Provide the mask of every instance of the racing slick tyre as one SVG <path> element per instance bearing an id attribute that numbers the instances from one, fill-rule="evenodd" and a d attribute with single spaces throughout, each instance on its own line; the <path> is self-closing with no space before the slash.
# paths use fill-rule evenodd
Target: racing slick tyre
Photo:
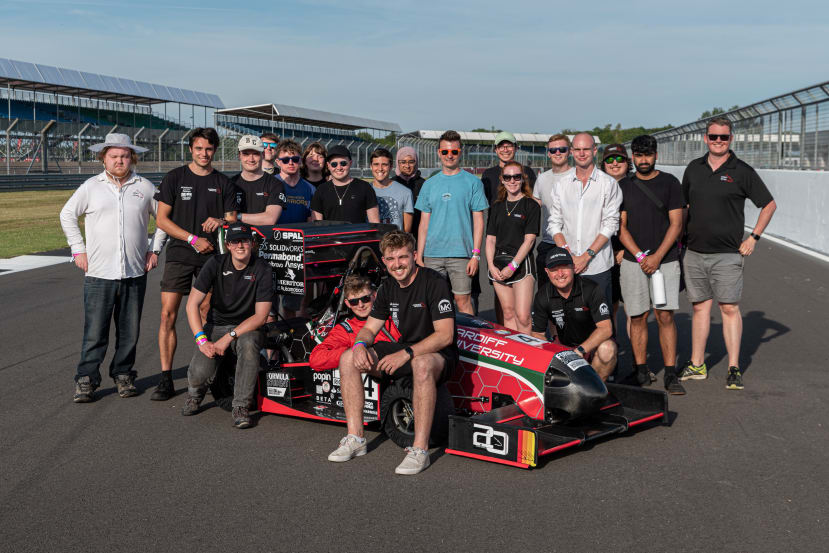
<path id="1" fill-rule="evenodd" d="M 411 446 L 414 440 L 414 415 L 412 399 L 413 389 L 408 381 L 402 382 L 393 382 L 386 387 L 381 397 L 381 414 L 382 428 L 387 437 L 397 445 L 403 448 Z M 437 389 L 437 393 L 434 418 L 430 435 L 430 446 L 441 446 L 447 444 L 449 416 L 454 411 L 450 395 L 445 385 L 440 385 Z"/>

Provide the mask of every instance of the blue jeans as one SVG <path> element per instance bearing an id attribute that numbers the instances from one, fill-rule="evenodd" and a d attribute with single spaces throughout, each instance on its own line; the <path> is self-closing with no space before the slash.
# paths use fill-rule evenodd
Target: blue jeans
<path id="1" fill-rule="evenodd" d="M 85 277 L 84 288 L 84 306 L 85 310 L 84 329 L 81 357 L 77 370 L 75 381 L 84 376 L 88 376 L 93 386 L 97 387 L 101 382 L 100 366 L 104 359 L 108 345 L 111 319 L 115 319 L 116 333 L 115 353 L 110 366 L 109 373 L 110 377 L 127 374 L 134 377 L 136 373 L 132 370 L 135 361 L 140 322 L 146 287 L 146 274 L 139 277 L 116 280 L 110 280 L 91 277 Z"/>

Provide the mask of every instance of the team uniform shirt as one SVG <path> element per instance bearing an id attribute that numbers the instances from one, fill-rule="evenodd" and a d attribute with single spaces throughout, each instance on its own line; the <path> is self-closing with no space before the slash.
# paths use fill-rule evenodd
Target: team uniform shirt
<path id="1" fill-rule="evenodd" d="M 323 341 L 312 349 L 309 361 L 312 370 L 319 371 L 334 369 L 339 366 L 339 360 L 342 353 L 353 346 L 357 335 L 365 324 L 366 319 L 360 319 L 355 316 L 334 326 Z M 376 337 L 375 342 L 396 342 L 400 340 L 400 332 L 389 318 L 385 323 L 383 327 Z"/>
<path id="2" fill-rule="evenodd" d="M 562 173 L 555 173 L 550 169 L 540 174 L 533 189 L 533 197 L 537 199 L 541 202 L 541 225 L 542 241 L 550 244 L 554 244 L 553 238 L 549 231 L 548 224 L 549 226 L 551 208 L 553 199 L 552 192 L 557 183 L 561 179 L 572 178 L 575 168 L 571 168 Z"/>
<path id="3" fill-rule="evenodd" d="M 274 205 L 285 207 L 286 199 L 283 189 L 284 183 L 278 178 L 266 173 L 256 181 L 249 181 L 243 178 L 241 173 L 230 178 L 231 182 L 236 188 L 237 212 L 242 213 L 260 213 L 265 212 L 267 206 Z"/>
<path id="4" fill-rule="evenodd" d="M 107 173 L 103 172 L 88 179 L 77 188 L 60 212 L 60 221 L 73 254 L 87 253 L 88 269 L 86 276 L 109 280 L 117 280 L 145 275 L 145 262 L 148 245 L 147 239 L 149 216 L 156 217 L 157 203 L 154 199 L 155 187 L 150 181 L 133 173 L 120 188 L 106 177 Z M 153 238 L 152 252 L 160 250 L 167 235 L 162 230 L 157 229 Z M 78 223 L 78 217 L 85 215 L 86 245 Z"/>
<path id="5" fill-rule="evenodd" d="M 320 186 L 329 180 L 324 177 L 318 180 L 305 179 L 306 181 L 307 182 L 313 186 L 315 191 L 319 186 Z"/>
<path id="6" fill-rule="evenodd" d="M 218 231 L 208 233 L 202 229 L 202 224 L 208 217 L 223 218 L 225 213 L 236 211 L 236 190 L 227 177 L 215 169 L 209 175 L 201 176 L 194 174 L 186 164 L 165 174 L 155 199 L 172 207 L 170 218 L 176 225 L 189 233 L 206 239 L 213 244 L 214 251 L 218 251 L 217 238 Z M 188 242 L 171 237 L 167 247 L 166 260 L 193 266 L 202 266 L 213 253 L 199 254 Z"/>
<path id="7" fill-rule="evenodd" d="M 463 169 L 456 175 L 446 175 L 441 171 L 424 182 L 414 208 L 426 213 L 430 213 L 424 256 L 440 258 L 468 258 L 472 257 L 473 237 L 472 211 L 484 211 L 489 207 L 480 179 Z"/>
<path id="8" fill-rule="evenodd" d="M 627 213 L 627 228 L 637 245 L 643 252 L 649 250 L 651 254 L 655 253 L 661 244 L 670 225 L 668 211 L 683 208 L 684 204 L 680 183 L 677 178 L 668 173 L 662 172 L 650 180 L 637 179 L 640 184 L 646 187 L 661 201 L 665 209 L 661 209 L 635 184 L 636 175 L 623 178 L 619 183 L 623 196 L 621 210 Z M 668 263 L 678 259 L 678 249 L 672 246 L 663 258 L 662 263 Z M 624 258 L 630 261 L 636 262 L 635 256 L 625 249 Z"/>
<path id="9" fill-rule="evenodd" d="M 546 332 L 549 320 L 555 323 L 558 339 L 564 346 L 575 347 L 586 341 L 596 328 L 596 323 L 611 319 L 610 310 L 602 288 L 589 279 L 575 275 L 570 295 L 566 299 L 561 296 L 556 288 L 548 281 L 540 287 L 534 299 L 532 331 L 538 333 Z"/>
<path id="10" fill-rule="evenodd" d="M 501 167 L 498 165 L 485 170 L 481 177 L 482 184 L 484 188 L 484 192 L 487 200 L 490 205 L 497 200 L 500 184 Z M 536 175 L 533 169 L 528 166 L 522 166 L 527 177 L 530 188 L 534 189 L 536 182 Z"/>
<path id="11" fill-rule="evenodd" d="M 206 294 L 213 290 L 206 322 L 216 325 L 236 325 L 255 314 L 255 303 L 266 302 L 270 303 L 273 297 L 272 271 L 269 265 L 260 258 L 252 257 L 247 266 L 240 270 L 234 267 L 230 253 L 212 256 L 204 265 L 198 275 L 193 286 L 197 290 Z"/>
<path id="12" fill-rule="evenodd" d="M 384 321 L 390 318 L 401 334 L 401 343 L 413 344 L 421 341 L 435 332 L 433 321 L 451 318 L 454 328 L 455 312 L 450 291 L 447 281 L 437 271 L 419 266 L 417 275 L 409 286 L 402 288 L 394 278 L 388 278 L 380 285 L 370 316 Z M 452 343 L 439 352 L 449 356 L 456 355 L 457 345 L 453 335 Z"/>
<path id="13" fill-rule="evenodd" d="M 526 234 L 533 234 L 537 236 L 539 232 L 541 208 L 532 198 L 523 197 L 516 202 L 506 201 L 498 201 L 491 205 L 486 233 L 496 237 L 495 247 L 498 252 L 502 251 L 514 256 L 523 243 Z"/>
<path id="14" fill-rule="evenodd" d="M 378 205 L 376 196 L 371 185 L 367 182 L 355 177 L 348 185 L 338 186 L 331 181 L 327 181 L 318 187 L 311 201 L 311 209 L 322 214 L 323 220 L 341 221 L 355 223 L 364 223 L 368 221 L 366 211 Z"/>
<path id="15" fill-rule="evenodd" d="M 585 187 L 577 177 L 575 170 L 570 178 L 559 179 L 552 191 L 552 201 L 548 232 L 551 237 L 561 232 L 573 255 L 583 255 L 600 233 L 609 240 L 619 229 L 619 210 L 622 200 L 622 196 L 618 183 L 610 176 L 594 167 Z M 607 271 L 615 264 L 609 242 L 600 249 L 582 274 L 593 275 Z"/>
<path id="16" fill-rule="evenodd" d="M 687 228 L 689 249 L 702 253 L 738 253 L 743 237 L 745 222 L 745 200 L 750 199 L 756 207 L 763 208 L 772 201 L 773 197 L 756 171 L 729 151 L 729 158 L 714 172 L 708 163 L 708 154 L 689 163 L 683 176 L 682 187 L 685 202 L 688 206 Z"/>
<path id="17" fill-rule="evenodd" d="M 408 188 L 401 184 L 392 180 L 388 187 L 381 187 L 374 185 L 373 188 L 378 201 L 380 223 L 396 225 L 398 229 L 403 229 L 403 213 L 413 214 L 413 206 L 412 193 Z"/>
<path id="18" fill-rule="evenodd" d="M 280 223 L 297 223 L 307 221 L 311 215 L 311 203 L 315 190 L 313 186 L 307 181 L 300 177 L 297 183 L 293 186 L 284 181 L 283 182 L 285 198 L 285 204 L 279 220 Z"/>

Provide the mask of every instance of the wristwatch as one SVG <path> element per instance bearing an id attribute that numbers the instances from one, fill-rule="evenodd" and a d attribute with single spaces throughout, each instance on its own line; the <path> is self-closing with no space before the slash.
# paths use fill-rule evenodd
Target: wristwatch
<path id="1" fill-rule="evenodd" d="M 235 329 L 234 329 L 229 332 L 230 337 L 234 340 L 238 337 L 237 333 L 236 333 Z"/>
<path id="2" fill-rule="evenodd" d="M 750 236 L 756 240 L 754 241 L 759 241 L 761 237 L 761 235 L 757 234 L 752 232 L 751 234 L 750 232 Z"/>
<path id="3" fill-rule="evenodd" d="M 414 353 L 411 347 L 407 346 L 404 349 L 404 350 L 410 357 L 410 359 L 413 359 L 414 355 Z"/>
<path id="4" fill-rule="evenodd" d="M 596 253 L 595 251 L 591 249 L 587 249 L 586 252 L 591 258 L 595 257 Z"/>
<path id="5" fill-rule="evenodd" d="M 575 349 L 581 353 L 582 355 L 586 355 L 587 353 L 585 349 L 584 349 L 582 345 L 578 345 Z"/>

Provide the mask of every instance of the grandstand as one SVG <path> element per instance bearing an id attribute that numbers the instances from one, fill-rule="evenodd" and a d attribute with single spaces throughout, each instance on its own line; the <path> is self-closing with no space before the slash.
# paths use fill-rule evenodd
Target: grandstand
<path id="1" fill-rule="evenodd" d="M 7 173 L 54 172 L 93 172 L 98 166 L 87 148 L 90 144 L 102 141 L 107 132 L 119 132 L 130 135 L 135 142 L 151 150 L 142 156 L 142 162 L 154 161 L 160 171 L 163 162 L 178 164 L 184 157 L 184 143 L 191 129 L 199 125 L 212 124 L 213 112 L 225 106 L 217 95 L 123 78 L 0 58 L 0 158 L 6 166 Z"/>

